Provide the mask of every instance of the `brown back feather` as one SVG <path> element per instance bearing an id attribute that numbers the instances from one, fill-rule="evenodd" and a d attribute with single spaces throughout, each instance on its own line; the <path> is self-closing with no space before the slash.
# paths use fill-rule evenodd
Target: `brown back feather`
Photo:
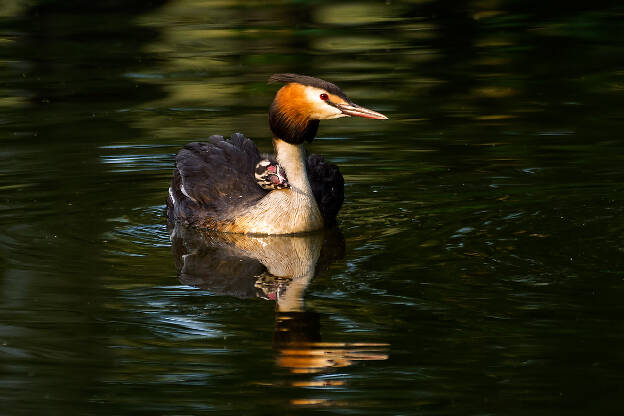
<path id="1" fill-rule="evenodd" d="M 240 133 L 236 133 L 228 140 L 224 140 L 222 136 L 211 136 L 208 142 L 195 142 L 187 144 L 176 156 L 176 167 L 172 184 L 172 193 L 175 199 L 175 205 L 168 199 L 167 215 L 170 220 L 191 224 L 208 221 L 221 221 L 231 217 L 234 212 L 254 204 L 268 193 L 257 185 L 254 176 L 254 169 L 261 157 L 255 144 Z"/>

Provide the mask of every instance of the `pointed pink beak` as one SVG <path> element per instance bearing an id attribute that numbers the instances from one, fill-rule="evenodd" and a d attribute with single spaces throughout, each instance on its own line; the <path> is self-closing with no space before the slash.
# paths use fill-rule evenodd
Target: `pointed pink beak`
<path id="1" fill-rule="evenodd" d="M 360 117 L 371 119 L 389 119 L 385 115 L 352 103 L 350 104 L 336 104 L 336 107 L 341 110 L 344 115 Z"/>

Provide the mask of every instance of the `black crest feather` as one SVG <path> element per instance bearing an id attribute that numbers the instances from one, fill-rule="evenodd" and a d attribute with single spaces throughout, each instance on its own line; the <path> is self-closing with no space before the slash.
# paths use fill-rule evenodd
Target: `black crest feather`
<path id="1" fill-rule="evenodd" d="M 349 99 L 346 95 L 339 87 L 334 84 L 324 80 L 310 76 L 291 73 L 281 73 L 279 74 L 274 74 L 269 77 L 268 83 L 297 83 L 322 89 L 330 93 L 338 96 L 350 103 Z"/>

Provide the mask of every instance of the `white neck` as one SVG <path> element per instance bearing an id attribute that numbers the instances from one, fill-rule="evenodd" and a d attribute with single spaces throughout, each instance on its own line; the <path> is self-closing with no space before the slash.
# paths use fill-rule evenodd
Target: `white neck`
<path id="1" fill-rule="evenodd" d="M 323 220 L 318 207 L 307 176 L 305 151 L 302 145 L 295 145 L 287 143 L 275 137 L 273 141 L 278 162 L 285 171 L 291 188 L 271 191 L 254 206 L 237 215 L 231 225 L 223 227 L 223 231 L 264 234 L 287 234 L 305 232 L 317 230 L 323 228 Z"/>
<path id="2" fill-rule="evenodd" d="M 284 168 L 289 183 L 295 192 L 300 192 L 306 195 L 313 197 L 307 174 L 306 165 L 306 157 L 305 150 L 302 144 L 294 145 L 277 138 L 273 138 L 273 143 L 278 163 Z"/>

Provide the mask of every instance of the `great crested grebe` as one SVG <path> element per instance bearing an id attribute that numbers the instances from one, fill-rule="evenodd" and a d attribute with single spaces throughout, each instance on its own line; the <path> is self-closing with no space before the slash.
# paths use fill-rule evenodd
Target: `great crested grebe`
<path id="1" fill-rule="evenodd" d="M 344 181 L 337 167 L 324 161 L 319 155 L 307 155 L 302 143 L 314 140 L 320 120 L 354 116 L 375 119 L 388 119 L 382 114 L 356 105 L 334 84 L 317 78 L 295 74 L 273 74 L 268 83 L 286 83 L 277 93 L 269 111 L 269 121 L 276 155 L 264 161 L 255 144 L 240 133 L 236 133 L 227 141 L 221 136 L 212 136 L 205 143 L 191 142 L 178 152 L 166 210 L 169 220 L 190 226 L 226 232 L 257 234 L 288 234 L 318 230 L 333 223 L 343 201 Z"/>

